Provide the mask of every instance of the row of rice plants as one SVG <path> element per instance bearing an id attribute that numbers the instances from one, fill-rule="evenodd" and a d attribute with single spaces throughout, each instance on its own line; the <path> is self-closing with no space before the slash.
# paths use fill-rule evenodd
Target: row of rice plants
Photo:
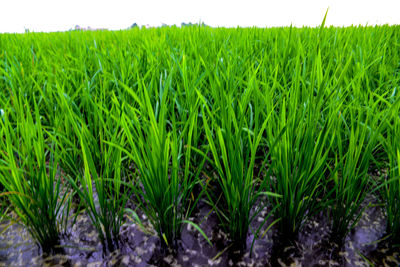
<path id="1" fill-rule="evenodd" d="M 384 201 L 387 217 L 386 232 L 394 244 L 400 244 L 400 167 L 400 152 L 399 141 L 400 135 L 399 110 L 395 109 L 387 120 L 388 127 L 387 136 L 382 142 L 388 155 L 388 166 L 387 173 L 383 175 L 381 183 L 376 187 L 380 192 Z"/>
<path id="2" fill-rule="evenodd" d="M 13 99 L 20 108 L 16 123 L 12 124 L 8 119 L 7 110 L 0 123 L 2 127 L 1 155 L 2 161 L 0 180 L 5 190 L 3 194 L 12 205 L 12 210 L 16 213 L 20 222 L 25 225 L 32 236 L 46 250 L 52 249 L 59 241 L 60 234 L 66 229 L 71 196 L 68 191 L 63 190 L 61 174 L 58 164 L 60 155 L 54 142 L 48 142 L 46 135 L 52 134 L 41 123 L 41 119 L 36 104 L 34 108 L 29 107 L 23 98 Z"/>
<path id="3" fill-rule="evenodd" d="M 399 154 L 398 149 L 398 93 L 393 89 L 399 81 L 398 53 L 394 47 L 399 45 L 397 27 L 374 28 L 264 29 L 213 29 L 205 28 L 136 30 L 119 32 L 32 34 L 21 36 L 3 35 L 0 43 L 5 52 L 2 56 L 1 104 L 2 110 L 1 183 L 4 188 L 2 195 L 10 202 L 17 216 L 44 249 L 55 247 L 70 218 L 72 195 L 77 195 L 105 247 L 111 250 L 118 247 L 119 229 L 124 220 L 126 202 L 131 200 L 146 214 L 164 246 L 173 247 L 185 223 L 192 224 L 209 241 L 200 228 L 188 219 L 200 198 L 206 197 L 217 212 L 222 226 L 236 245 L 244 244 L 252 220 L 264 206 L 257 201 L 262 195 L 267 197 L 283 238 L 294 238 L 311 216 L 325 209 L 332 217 L 332 236 L 340 243 L 363 212 L 363 201 L 369 193 L 382 189 L 388 216 L 388 234 L 398 241 Z M 369 166 L 386 158 L 389 165 L 389 176 L 376 184 L 368 175 Z M 203 167 L 206 161 L 213 167 L 209 173 Z M 262 165 L 263 174 L 254 170 Z"/>

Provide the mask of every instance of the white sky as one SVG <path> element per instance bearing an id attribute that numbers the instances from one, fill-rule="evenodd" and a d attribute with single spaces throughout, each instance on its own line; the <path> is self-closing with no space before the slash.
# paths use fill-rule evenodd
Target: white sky
<path id="1" fill-rule="evenodd" d="M 400 24 L 400 0 L 263 0 L 247 0 L 243 1 L 229 0 L 141 0 L 116 0 L 110 1 L 94 0 L 0 0 L 0 32 L 22 32 L 26 29 L 33 31 L 59 31 L 68 30 L 76 25 L 83 27 L 115 29 L 125 29 L 135 22 L 139 25 L 145 25 L 158 26 L 162 23 L 180 25 L 182 21 L 196 23 L 200 21 L 212 26 L 238 27 L 253 26 L 266 27 L 290 25 L 291 23 L 296 26 L 316 26 L 321 23 L 326 10 L 329 7 L 326 25 L 344 26 L 351 25 Z"/>

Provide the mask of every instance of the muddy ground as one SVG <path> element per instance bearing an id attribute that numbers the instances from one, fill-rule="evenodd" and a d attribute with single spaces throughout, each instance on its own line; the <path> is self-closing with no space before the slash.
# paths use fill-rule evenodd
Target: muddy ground
<path id="1" fill-rule="evenodd" d="M 146 230 L 135 225 L 128 219 L 121 229 L 120 248 L 112 253 L 104 253 L 96 233 L 89 220 L 88 216 L 83 213 L 79 215 L 76 223 L 62 239 L 59 251 L 52 255 L 43 254 L 24 227 L 17 224 L 11 225 L 0 237 L 0 266 L 144 266 L 321 266 L 369 266 L 373 264 L 377 266 L 400 266 L 400 248 L 390 248 L 386 241 L 379 241 L 385 234 L 385 214 L 380 206 L 370 207 L 366 209 L 358 225 L 348 236 L 342 248 L 329 241 L 329 221 L 326 215 L 322 213 L 316 216 L 306 224 L 296 241 L 282 242 L 275 226 L 268 231 L 265 236 L 255 241 L 252 255 L 250 252 L 253 236 L 250 231 L 247 239 L 246 250 L 241 253 L 230 247 L 227 236 L 218 225 L 218 219 L 216 215 L 205 202 L 200 201 L 197 210 L 191 220 L 197 222 L 211 240 L 214 246 L 210 246 L 202 236 L 190 225 L 185 225 L 176 251 L 162 251 L 158 237 L 147 232 L 152 231 L 145 216 L 141 215 Z M 253 222 L 252 226 L 255 230 L 262 223 L 269 212 L 269 208 L 265 208 Z M 8 225 L 10 221 L 3 221 L 0 225 L 0 233 Z M 366 199 L 365 204 L 378 202 L 371 196 Z M 271 216 L 263 227 L 262 233 L 273 220 Z"/>

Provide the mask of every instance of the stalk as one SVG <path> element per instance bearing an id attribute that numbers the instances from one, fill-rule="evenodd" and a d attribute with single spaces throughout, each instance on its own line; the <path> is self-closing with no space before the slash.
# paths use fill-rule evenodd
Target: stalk
<path id="1" fill-rule="evenodd" d="M 121 150 L 117 146 L 124 147 L 124 140 L 120 120 L 120 106 L 116 104 L 110 111 L 103 108 L 98 103 L 97 110 L 98 120 L 103 122 L 98 143 L 92 142 L 95 139 L 85 123 L 81 121 L 69 110 L 68 116 L 71 116 L 71 121 L 75 121 L 74 127 L 75 133 L 79 138 L 84 168 L 82 173 L 76 172 L 72 172 L 78 174 L 77 178 L 68 175 L 68 179 L 74 189 L 80 197 L 82 203 L 91 221 L 97 232 L 105 250 L 113 251 L 119 247 L 119 238 L 120 228 L 124 221 L 125 207 L 130 192 L 124 185 L 128 183 L 128 178 L 124 173 L 122 166 L 123 158 Z M 92 151 L 102 151 L 95 158 Z M 98 200 L 95 199 L 95 193 L 97 197 Z"/>
<path id="2" fill-rule="evenodd" d="M 342 243 L 347 233 L 356 226 L 361 216 L 364 209 L 362 205 L 365 198 L 370 191 L 371 181 L 368 172 L 371 161 L 372 163 L 373 151 L 376 149 L 378 138 L 383 131 L 384 124 L 380 121 L 381 118 L 376 108 L 380 101 L 374 102 L 370 101 L 369 109 L 365 109 L 355 102 L 348 106 L 343 112 L 340 118 L 340 123 L 338 127 L 342 131 L 338 131 L 335 138 L 336 144 L 334 148 L 335 156 L 335 170 L 333 175 L 334 187 L 334 200 L 332 204 L 331 214 L 332 222 L 332 238 L 339 243 Z M 382 113 L 382 122 L 386 117 Z"/>
<path id="3" fill-rule="evenodd" d="M 24 103 L 24 108 L 20 110 L 16 117 L 17 123 L 13 126 L 8 119 L 8 109 L 5 113 L 4 120 L 0 120 L 4 136 L 0 146 L 2 166 L 0 168 L 0 182 L 4 187 L 4 191 L 1 195 L 6 197 L 11 204 L 12 209 L 16 214 L 19 220 L 28 230 L 44 251 L 53 250 L 59 244 L 60 236 L 66 229 L 70 204 L 70 195 L 68 190 L 62 182 L 62 174 L 58 168 L 59 154 L 54 142 L 48 142 L 46 138 L 51 132 L 42 127 L 37 105 L 31 109 L 27 102 L 19 99 L 20 103 Z"/>
<path id="4" fill-rule="evenodd" d="M 384 200 L 386 209 L 387 219 L 386 231 L 394 245 L 400 245 L 400 145 L 399 141 L 400 135 L 400 121 L 397 115 L 398 111 L 393 113 L 394 115 L 392 120 L 389 120 L 388 135 L 384 142 L 385 149 L 387 153 L 389 161 L 389 166 L 388 173 L 382 177 L 381 194 Z"/>
<path id="5" fill-rule="evenodd" d="M 246 247 L 246 240 L 249 229 L 250 223 L 263 207 L 262 205 L 255 207 L 256 202 L 261 195 L 267 195 L 279 198 L 279 195 L 267 192 L 266 184 L 254 174 L 256 156 L 265 129 L 274 110 L 271 110 L 267 118 L 262 119 L 260 110 L 259 102 L 253 101 L 253 94 L 257 95 L 254 75 L 249 82 L 249 86 L 243 94 L 235 98 L 228 92 L 220 91 L 218 86 L 213 88 L 216 105 L 213 110 L 209 107 L 208 102 L 198 91 L 203 103 L 202 113 L 204 129 L 212 156 L 211 162 L 217 174 L 216 180 L 221 194 L 217 190 L 215 199 L 210 197 L 211 203 L 218 214 L 224 229 L 228 232 L 233 245 L 242 249 Z M 254 214 L 249 213 L 255 206 Z"/>
<path id="6" fill-rule="evenodd" d="M 121 148 L 124 152 L 134 163 L 139 172 L 139 180 L 137 184 L 133 184 L 136 200 L 140 208 L 147 216 L 155 229 L 163 247 L 175 248 L 184 223 L 195 224 L 187 220 L 200 197 L 193 198 L 192 191 L 195 185 L 199 183 L 199 175 L 203 163 L 199 166 L 190 166 L 192 134 L 196 125 L 195 121 L 197 112 L 190 113 L 188 120 L 182 123 L 180 128 L 175 118 L 174 109 L 169 111 L 169 107 L 173 107 L 174 100 L 169 92 L 172 76 L 168 76 L 164 83 L 160 85 L 158 109 L 153 109 L 148 92 L 152 90 L 152 81 L 147 88 L 140 82 L 139 97 L 133 91 L 129 92 L 135 95 L 139 109 L 127 105 L 121 121 L 129 149 Z M 196 226 L 197 230 L 209 241 L 200 228 Z"/>

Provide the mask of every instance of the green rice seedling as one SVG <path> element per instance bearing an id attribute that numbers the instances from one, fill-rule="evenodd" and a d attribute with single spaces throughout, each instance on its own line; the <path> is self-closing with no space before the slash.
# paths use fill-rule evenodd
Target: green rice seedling
<path id="1" fill-rule="evenodd" d="M 374 146 L 375 129 L 383 119 L 398 88 L 400 71 L 399 26 L 327 27 L 323 24 L 318 28 L 224 28 L 194 27 L 92 32 L 75 31 L 52 33 L 0 34 L 0 110 L 0 121 L 9 126 L 0 128 L 2 177 L 10 177 L 11 163 L 6 141 L 11 140 L 19 177 L 26 171 L 21 165 L 23 153 L 32 157 L 28 152 L 16 152 L 22 145 L 22 121 L 28 107 L 41 118 L 46 164 L 53 157 L 59 165 L 58 170 L 75 183 L 75 189 L 88 198 L 80 203 L 100 214 L 100 200 L 91 205 L 87 179 L 85 188 L 81 181 L 90 177 L 93 193 L 97 192 L 95 181 L 105 185 L 104 200 L 114 196 L 114 173 L 104 169 L 104 154 L 129 173 L 130 184 L 141 207 L 147 212 L 165 245 L 176 237 L 198 199 L 197 190 L 190 194 L 194 185 L 200 184 L 199 173 L 206 156 L 216 157 L 210 148 L 204 125 L 207 121 L 224 176 L 231 161 L 239 162 L 236 152 L 226 152 L 227 166 L 223 162 L 222 143 L 227 150 L 238 136 L 243 140 L 258 140 L 253 130 L 258 115 L 258 132 L 265 120 L 270 117 L 256 153 L 253 175 L 254 194 L 271 190 L 286 197 L 271 199 L 275 214 L 283 230 L 290 233 L 297 232 L 308 217 L 324 207 L 336 207 L 338 215 L 361 203 L 364 192 L 370 189 L 363 174 L 367 165 L 379 169 L 390 153 L 392 165 L 397 157 L 391 145 Z M 248 141 L 243 141 L 242 159 L 247 162 L 231 168 L 242 168 L 247 177 L 253 151 Z M 236 121 L 245 128 L 228 138 L 225 128 L 236 129 L 228 111 L 234 109 Z M 266 164 L 268 179 L 260 181 L 257 174 L 263 158 Z M 222 193 L 211 186 L 195 186 L 211 196 Z M 383 140 L 391 135 L 387 122 L 377 135 Z M 359 212 L 335 224 L 345 225 L 356 220 Z M 125 176 L 121 173 L 121 195 L 128 189 Z M 389 178 L 377 186 L 383 190 L 394 178 Z M 227 213 L 221 205 L 225 201 L 222 196 L 215 208 Z M 110 202 L 102 201 L 102 206 L 112 209 Z M 229 224 L 222 214 L 218 213 L 225 226 Z M 347 204 L 343 210 L 337 205 L 340 201 Z M 98 216 L 97 229 L 104 228 Z M 123 151 L 121 155 L 114 151 L 114 146 Z M 218 175 L 209 185 L 221 178 L 215 164 Z M 243 236 L 247 230 L 234 230 Z M 164 198 L 154 197 L 168 191 Z M 4 186 L 4 197 L 9 190 Z M 203 114 L 199 105 L 205 105 Z M 206 171 L 213 167 L 207 164 Z"/>
<path id="2" fill-rule="evenodd" d="M 6 197 L 11 204 L 12 209 L 18 217 L 19 222 L 24 225 L 43 250 L 51 250 L 59 243 L 60 235 L 65 231 L 70 207 L 70 198 L 69 190 L 61 183 L 62 175 L 58 167 L 59 154 L 53 142 L 47 143 L 46 137 L 52 133 L 42 127 L 37 105 L 31 110 L 28 103 L 20 98 L 18 100 L 23 108 L 18 111 L 16 124 L 11 124 L 7 117 L 10 110 L 5 110 L 4 121 L 0 119 L 0 123 L 4 135 L 0 147 L 2 165 L 0 169 L 0 183 L 4 186 L 5 192 L 1 195 Z"/>
<path id="3" fill-rule="evenodd" d="M 338 93 L 331 88 L 335 82 L 325 73 L 333 72 L 334 64 L 323 65 L 323 55 L 320 50 L 307 51 L 307 47 L 300 42 L 298 46 L 298 52 L 292 60 L 291 66 L 293 69 L 285 79 L 279 79 L 279 70 L 286 66 L 280 66 L 283 62 L 278 62 L 272 73 L 263 77 L 270 82 L 271 86 L 265 86 L 263 92 L 264 98 L 263 105 L 268 113 L 272 106 L 276 105 L 275 112 L 267 128 L 266 137 L 268 148 L 266 159 L 272 172 L 272 178 L 267 177 L 274 193 L 280 194 L 283 198 L 276 198 L 271 202 L 276 206 L 275 217 L 280 218 L 279 225 L 280 233 L 285 241 L 295 238 L 308 218 L 314 215 L 327 205 L 327 198 L 325 185 L 330 174 L 329 168 L 331 147 L 334 141 L 334 131 L 337 124 L 337 115 L 343 102 L 335 101 Z"/>
<path id="4" fill-rule="evenodd" d="M 1 200 L 0 198 L 0 223 L 4 220 L 7 215 L 8 211 L 8 209 L 6 207 L 5 202 L 3 197 Z M 3 193 L 1 190 L 0 195 Z"/>
<path id="5" fill-rule="evenodd" d="M 400 201 L 400 165 L 400 150 L 396 149 L 396 155 L 390 155 L 390 169 L 389 180 L 384 188 L 385 192 L 384 196 L 386 201 L 387 225 L 386 231 L 391 237 L 395 244 L 400 244 L 400 209 L 399 205 Z"/>
<path id="6" fill-rule="evenodd" d="M 0 222 L 2 222 L 5 217 L 7 213 L 5 208 L 6 206 L 5 198 L 1 198 L 0 196 Z M 4 127 L 3 126 L 0 130 L 0 140 L 5 141 L 5 132 L 6 128 Z M 0 153 L 0 166 L 6 166 L 7 164 L 5 160 L 5 158 L 3 158 L 4 153 Z M 4 111 L 2 108 L 0 111 L 0 121 L 1 119 L 4 124 Z M 4 188 L 4 187 L 0 180 L 0 195 L 2 195 Z M 2 171 L 4 170 L 0 170 L 0 175 L 2 175 Z M 0 151 L 4 148 L 0 146 Z"/>
<path id="7" fill-rule="evenodd" d="M 341 243 L 347 234 L 357 223 L 362 215 L 363 209 L 362 204 L 366 196 L 370 190 L 371 181 L 368 174 L 369 166 L 373 156 L 373 152 L 376 148 L 378 138 L 382 131 L 384 124 L 380 121 L 385 119 L 384 113 L 380 113 L 377 109 L 379 102 L 371 99 L 367 108 L 363 108 L 359 103 L 355 102 L 349 104 L 340 116 L 336 134 L 334 149 L 335 155 L 335 170 L 332 178 L 334 183 L 334 197 L 331 209 L 332 231 L 331 235 L 334 240 Z"/>
<path id="8" fill-rule="evenodd" d="M 173 93 L 175 97 L 176 113 L 177 121 L 182 122 L 186 121 L 199 111 L 197 106 L 198 98 L 196 91 L 206 80 L 206 70 L 203 69 L 203 65 L 194 60 L 190 60 L 189 56 L 184 54 L 177 58 L 173 55 L 171 55 L 172 59 L 171 64 L 175 64 L 178 66 L 175 77 L 176 78 L 170 82 L 177 84 L 171 86 L 171 93 Z M 198 148 L 203 145 L 204 141 L 202 127 L 202 121 L 199 116 L 195 116 L 193 119 L 196 126 L 194 126 L 190 138 L 192 147 Z M 191 161 L 191 166 L 199 166 L 203 160 L 203 156 L 198 153 L 191 153 L 189 160 Z M 184 138 L 188 138 L 188 136 L 184 136 Z M 174 70 L 175 68 L 170 67 Z"/>
<path id="9" fill-rule="evenodd" d="M 280 219 L 279 225 L 280 233 L 286 238 L 294 238 L 302 227 L 306 220 L 324 207 L 324 201 L 318 201 L 323 191 L 329 163 L 329 157 L 330 148 L 333 142 L 333 136 L 332 132 L 335 126 L 332 113 L 324 119 L 321 114 L 325 100 L 321 89 L 316 97 L 309 96 L 303 103 L 300 99 L 300 90 L 292 90 L 288 95 L 281 98 L 278 105 L 279 113 L 275 114 L 267 130 L 267 136 L 269 147 L 270 166 L 274 178 L 270 183 L 274 193 L 280 194 L 283 198 L 277 198 L 272 201 L 277 207 L 274 215 Z"/>
<path id="10" fill-rule="evenodd" d="M 4 143 L 5 137 L 5 132 L 6 128 L 2 127 L 0 130 L 0 141 L 1 139 Z M 0 111 L 0 119 L 4 124 L 4 111 L 2 108 Z M 1 161 L 2 165 L 6 165 L 5 160 L 4 162 L 5 158 L 4 160 L 1 155 L 4 153 L 0 153 L 0 163 Z M 3 184 L 1 182 L 0 184 L 0 193 L 3 192 L 4 188 Z"/>
<path id="11" fill-rule="evenodd" d="M 60 148 L 60 166 L 65 173 L 71 177 L 77 177 L 83 173 L 84 166 L 81 147 L 80 144 L 79 135 L 76 131 L 74 125 L 76 124 L 76 120 L 80 118 L 76 113 L 79 113 L 79 109 L 74 101 L 63 91 L 59 90 L 58 96 L 54 100 L 58 108 L 57 118 L 54 127 L 57 134 L 56 138 L 58 145 Z"/>
<path id="12" fill-rule="evenodd" d="M 386 231 L 394 243 L 395 244 L 400 245 L 400 141 L 400 120 L 398 116 L 398 111 L 393 113 L 395 114 L 394 119 L 389 121 L 394 124 L 389 125 L 388 135 L 384 143 L 385 149 L 387 151 L 389 160 L 389 170 L 381 186 L 382 195 L 385 203 L 387 218 L 387 224 Z"/>
<path id="13" fill-rule="evenodd" d="M 130 91 L 137 101 L 138 109 L 130 105 L 126 105 L 126 112 L 121 119 L 121 121 L 129 148 L 121 148 L 133 162 L 138 171 L 139 178 L 134 187 L 137 202 L 141 210 L 146 214 L 158 235 L 163 247 L 174 248 L 185 223 L 191 224 L 209 241 L 205 235 L 197 225 L 187 220 L 200 197 L 193 198 L 192 191 L 194 187 L 199 181 L 199 176 L 202 165 L 195 172 L 190 169 L 191 143 L 191 137 L 196 125 L 194 122 L 197 112 L 193 112 L 187 121 L 183 123 L 182 128 L 178 127 L 173 110 L 171 114 L 167 113 L 174 100 L 169 92 L 172 76 L 169 75 L 159 89 L 159 100 L 158 109 L 153 109 L 148 92 L 154 86 L 152 81 L 146 89 L 141 79 L 137 96 L 134 91 Z M 188 141 L 183 144 L 183 140 Z"/>
<path id="14" fill-rule="evenodd" d="M 256 89 L 257 85 L 253 76 L 246 91 L 240 96 L 236 98 L 228 92 L 224 92 L 217 86 L 212 90 L 215 90 L 214 106 L 210 107 L 204 96 L 198 91 L 203 103 L 202 113 L 204 129 L 212 156 L 212 162 L 217 173 L 217 180 L 221 194 L 217 193 L 216 199 L 210 198 L 224 228 L 228 232 L 233 245 L 241 248 L 245 246 L 250 223 L 256 217 L 263 207 L 254 205 L 261 195 L 267 195 L 275 197 L 280 197 L 276 194 L 266 192 L 265 184 L 254 175 L 256 156 L 263 134 L 273 110 L 269 114 L 264 120 L 261 116 L 261 109 L 258 102 L 253 99 L 258 95 Z M 255 212 L 251 214 L 253 207 Z"/>
<path id="15" fill-rule="evenodd" d="M 68 177 L 71 184 L 75 191 L 79 194 L 81 201 L 87 212 L 93 225 L 97 231 L 104 248 L 112 251 L 119 246 L 118 240 L 121 226 L 124 222 L 125 206 L 129 192 L 123 185 L 127 183 L 126 178 L 123 172 L 122 163 L 123 159 L 121 150 L 117 146 L 124 146 L 121 126 L 119 122 L 120 107 L 116 104 L 111 110 L 107 110 L 100 106 L 98 109 L 102 111 L 96 114 L 103 123 L 102 135 L 100 135 L 99 146 L 99 151 L 101 151 L 100 162 L 95 162 L 95 158 L 92 154 L 93 149 L 90 147 L 93 137 L 86 124 L 81 121 L 72 113 L 68 114 L 77 122 L 73 126 L 79 137 L 84 167 L 83 173 L 78 173 L 78 178 L 72 177 Z"/>

